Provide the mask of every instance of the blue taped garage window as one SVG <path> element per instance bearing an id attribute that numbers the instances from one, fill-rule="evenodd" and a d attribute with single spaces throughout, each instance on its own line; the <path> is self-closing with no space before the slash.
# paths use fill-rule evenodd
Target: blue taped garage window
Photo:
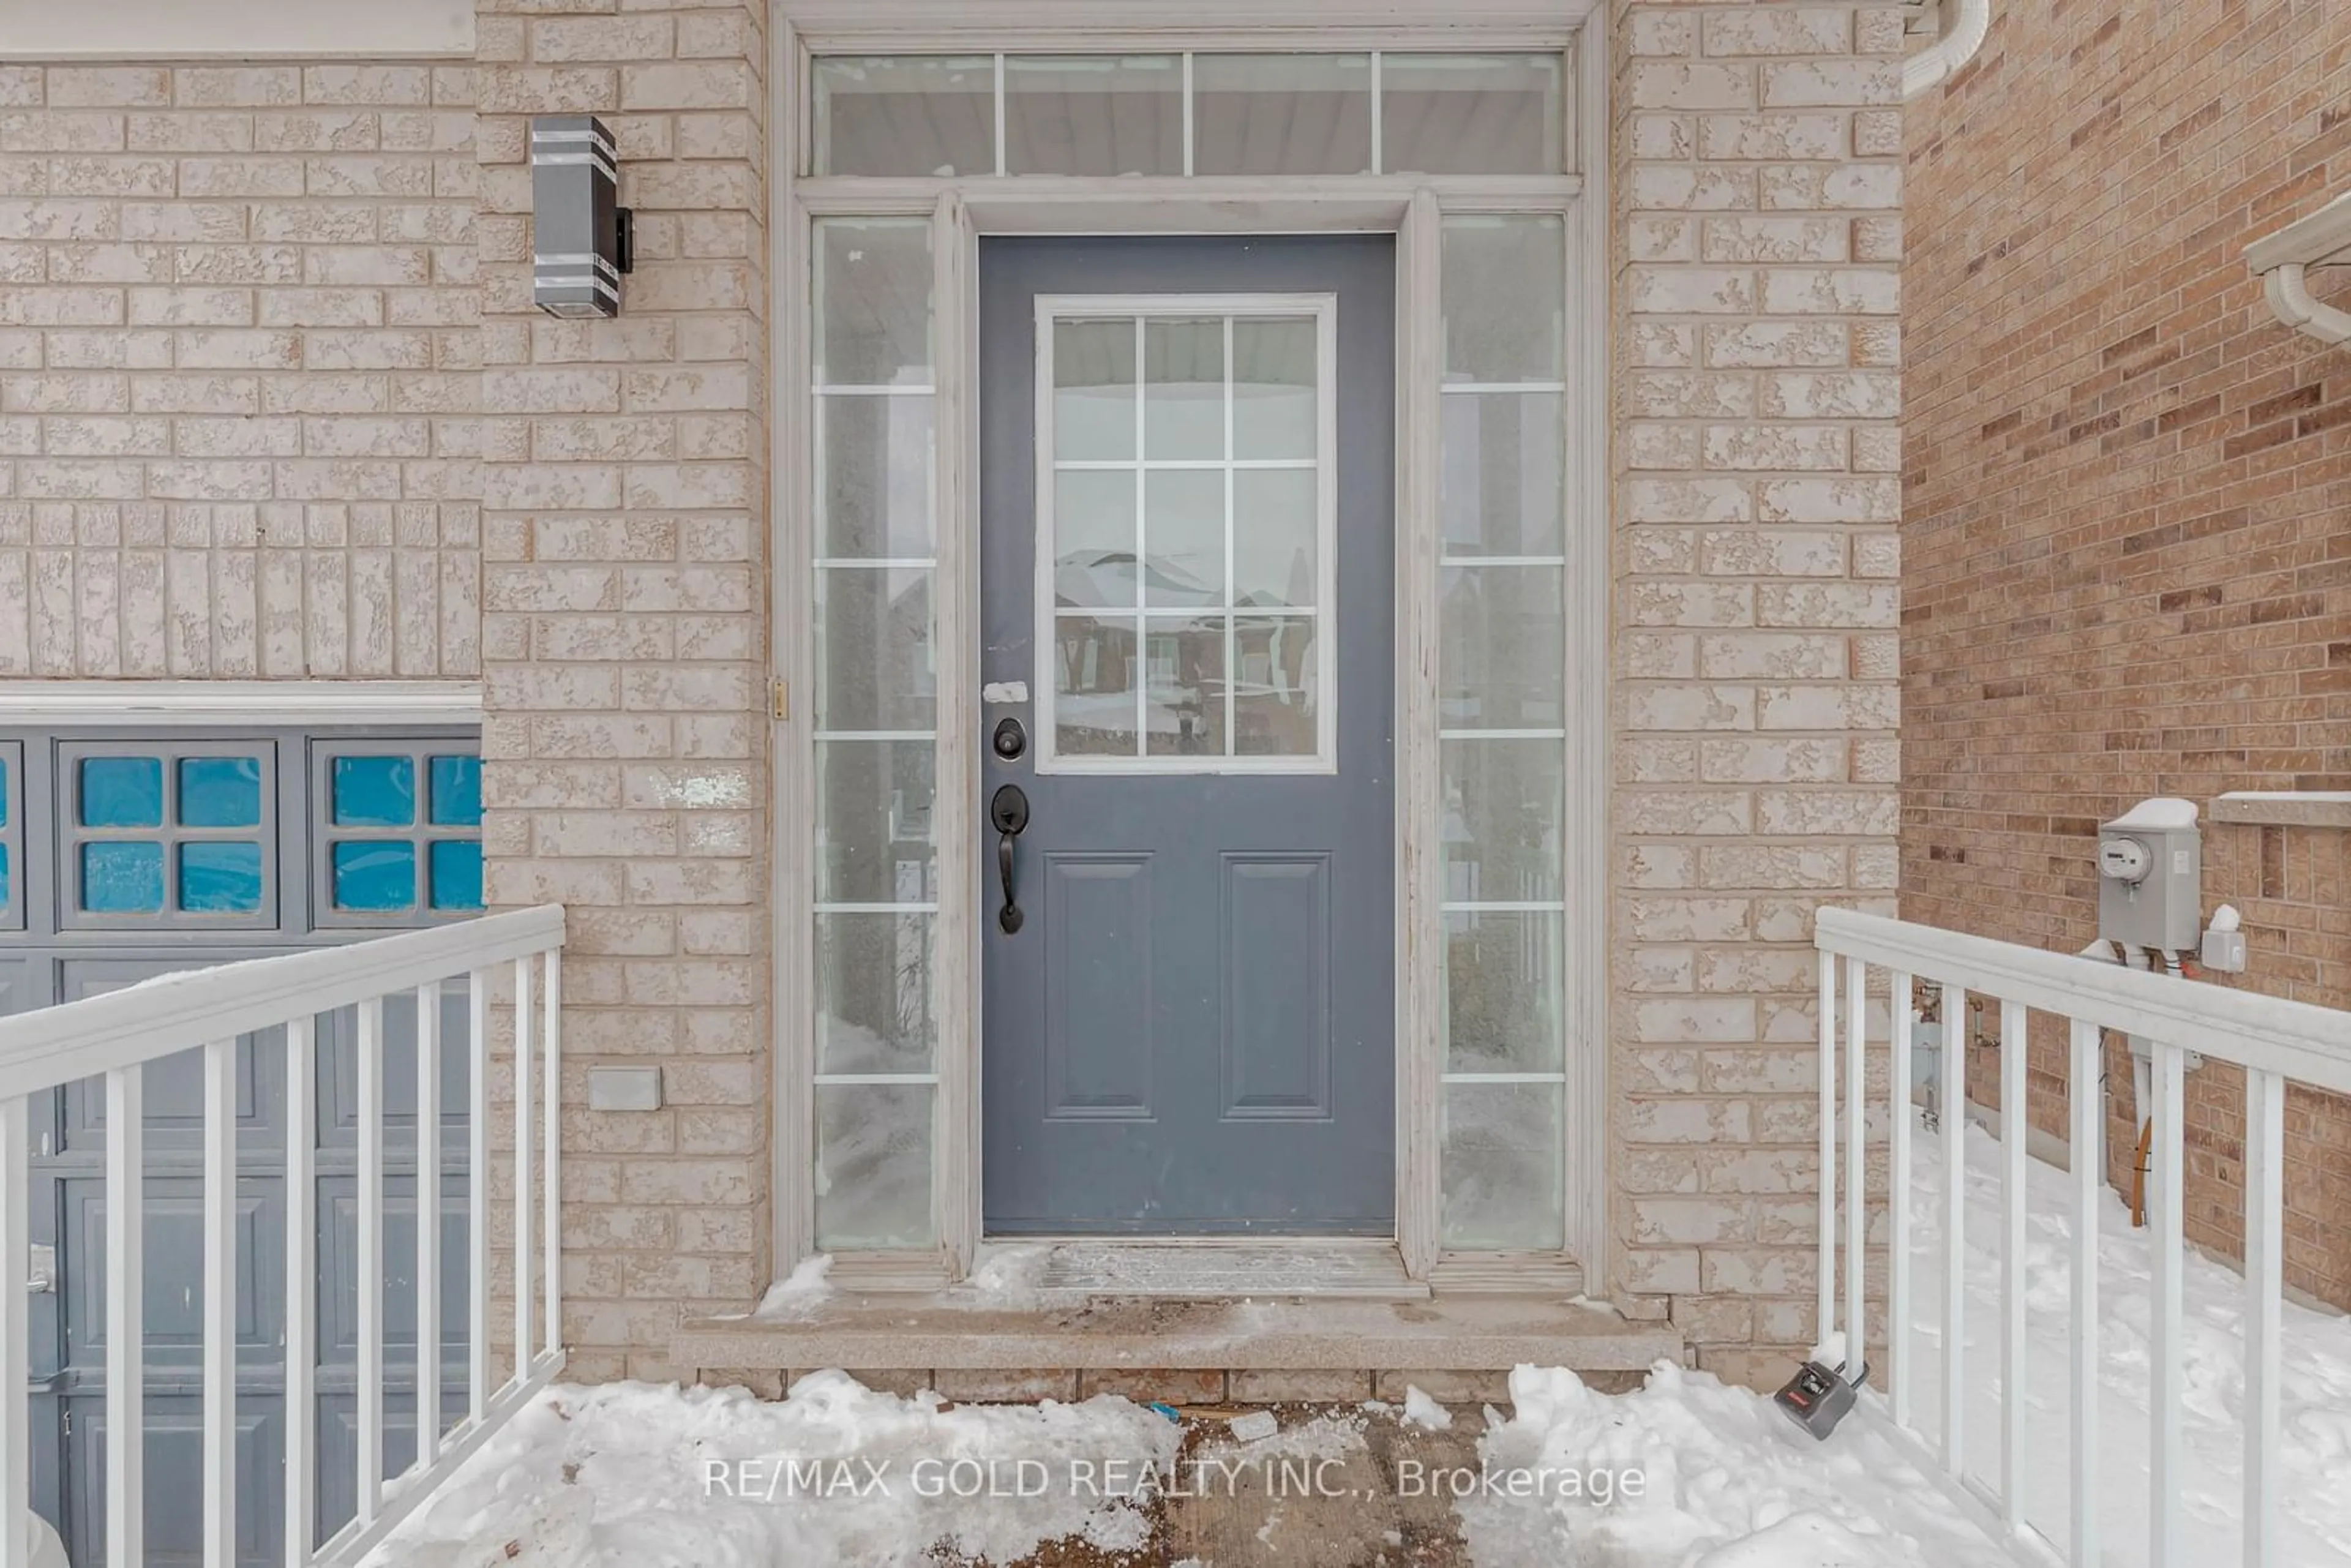
<path id="1" fill-rule="evenodd" d="M 481 764 L 473 747 L 435 741 L 354 741 L 318 744 L 322 852 L 318 870 L 320 925 L 407 925 L 465 917 L 484 908 Z"/>
<path id="2" fill-rule="evenodd" d="M 274 740 L 158 739 L 152 742 L 113 739 L 59 743 L 55 787 L 60 793 L 60 925 L 82 929 L 201 928 L 256 929 L 277 925 L 275 804 L 277 745 Z"/>

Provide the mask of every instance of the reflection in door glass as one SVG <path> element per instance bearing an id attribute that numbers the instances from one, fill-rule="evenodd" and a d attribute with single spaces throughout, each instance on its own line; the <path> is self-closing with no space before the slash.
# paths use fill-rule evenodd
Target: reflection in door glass
<path id="1" fill-rule="evenodd" d="M 1226 756 L 1226 621 L 1222 616 L 1186 617 L 1154 616 L 1145 621 L 1145 747 L 1149 756 Z"/>
<path id="2" fill-rule="evenodd" d="M 1134 672 L 1136 622 L 1067 614 L 1057 619 L 1054 646 L 1056 746 L 1062 755 L 1135 757 L 1138 750 L 1138 712 Z"/>

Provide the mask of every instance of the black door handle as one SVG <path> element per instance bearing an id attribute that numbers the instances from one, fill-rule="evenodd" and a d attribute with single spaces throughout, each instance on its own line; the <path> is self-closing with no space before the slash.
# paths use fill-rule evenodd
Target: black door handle
<path id="1" fill-rule="evenodd" d="M 1017 785 L 1008 784 L 999 788 L 992 798 L 989 816 L 998 833 L 998 862 L 1004 902 L 997 918 L 1000 928 L 1008 936 L 1020 931 L 1025 917 L 1016 900 L 1014 841 L 1029 826 L 1029 806 L 1024 792 Z"/>

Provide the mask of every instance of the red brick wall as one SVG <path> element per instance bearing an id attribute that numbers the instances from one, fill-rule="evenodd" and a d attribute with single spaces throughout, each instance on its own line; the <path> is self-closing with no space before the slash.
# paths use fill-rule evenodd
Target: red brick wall
<path id="1" fill-rule="evenodd" d="M 1910 106 L 1907 214 L 1901 903 L 1905 917 L 2072 951 L 2095 936 L 2095 825 L 2150 794 L 2210 801 L 2227 789 L 2351 789 L 2351 351 L 2294 334 L 2273 318 L 2242 257 L 2243 246 L 2351 187 L 2351 6 L 2329 0 L 2079 0 L 1999 5 L 1987 47 L 1949 82 Z M 2351 1006 L 2351 831 L 2206 824 L 2206 907 L 2231 901 L 2244 913 L 2252 968 L 2232 983 L 2338 1007 Z M 2339 1301 L 2351 1301 L 2351 1107 L 2299 1092 L 2289 1103 L 2288 1281 Z M 2231 1254 L 2241 1236 L 2241 1084 L 2214 1066 L 2189 1080 L 2189 1236 Z M 2065 1089 L 2062 1038 L 2035 1030 L 2032 1120 L 2062 1133 Z M 2135 1130 L 2127 1057 L 2109 1056 L 2112 1168 L 2125 1186 Z M 1995 1052 L 1970 1062 L 1979 1099 L 1997 1101 Z M 2350 303 L 2351 288 L 2320 277 L 2320 295 Z"/>

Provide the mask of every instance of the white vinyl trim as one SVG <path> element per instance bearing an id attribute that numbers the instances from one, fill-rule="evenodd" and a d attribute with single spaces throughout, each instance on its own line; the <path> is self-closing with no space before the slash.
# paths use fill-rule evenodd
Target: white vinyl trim
<path id="1" fill-rule="evenodd" d="M 280 727 L 326 727 L 353 725 L 479 725 L 483 716 L 482 686 L 477 682 L 170 680 L 89 681 L 0 680 L 0 726 L 216 726 L 243 723 Z"/>
<path id="2" fill-rule="evenodd" d="M 810 223 L 820 217 L 933 216 L 939 362 L 936 637 L 940 701 L 935 841 L 938 863 L 937 1253 L 909 1250 L 893 1268 L 940 1265 L 949 1279 L 968 1271 L 981 1232 L 977 839 L 979 796 L 977 498 L 969 455 L 977 443 L 977 258 L 984 234 L 1381 233 L 1398 236 L 1397 733 L 1437 733 L 1435 606 L 1439 571 L 1479 563 L 1437 558 L 1437 223 L 1447 213 L 1564 214 L 1567 225 L 1571 373 L 1561 392 L 1570 443 L 1569 542 L 1563 559 L 1521 562 L 1569 567 L 1569 880 L 1579 918 L 1568 920 L 1570 998 L 1565 1051 L 1567 1249 L 1599 1291 L 1607 1253 L 1606 716 L 1608 651 L 1608 242 L 1605 171 L 1589 162 L 1608 142 L 1607 10 L 1592 0 L 1210 0 L 1157 14 L 1124 0 L 780 0 L 769 85 L 781 177 L 770 185 L 778 450 L 809 451 L 814 401 L 809 366 Z M 806 176 L 811 97 L 799 91 L 814 55 L 1034 52 L 1372 52 L 1389 51 L 1573 52 L 1570 146 L 1584 171 L 1552 175 L 1258 177 L 1007 177 L 1003 127 L 996 128 L 994 173 L 966 178 Z M 1441 927 L 1434 746 L 1397 748 L 1397 1247 L 1415 1278 L 1438 1264 L 1442 967 L 1428 936 Z M 796 831 L 777 842 L 775 1257 L 778 1275 L 813 1249 L 812 846 Z M 779 486 L 774 497 L 774 591 L 778 604 L 808 603 L 813 519 L 806 486 Z M 816 749 L 804 707 L 778 726 L 776 820 L 810 821 Z M 807 616 L 776 639 L 777 675 L 803 681 L 814 666 Z M 1455 1254 L 1471 1266 L 1548 1277 L 1562 1253 Z"/>

